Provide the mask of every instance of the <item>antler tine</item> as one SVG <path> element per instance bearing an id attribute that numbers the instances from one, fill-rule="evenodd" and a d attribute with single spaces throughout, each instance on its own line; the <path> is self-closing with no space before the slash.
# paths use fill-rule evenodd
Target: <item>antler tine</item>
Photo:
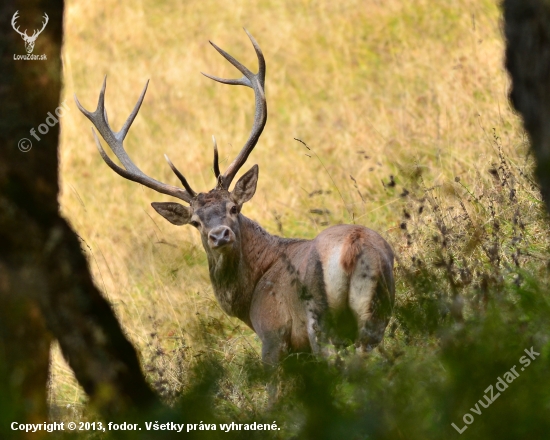
<path id="1" fill-rule="evenodd" d="M 19 15 L 18 9 L 13 16 L 12 19 L 11 23 L 14 30 L 22 36 L 25 35 L 26 37 L 26 29 L 24 33 L 19 30 L 20 26 L 17 26 L 16 28 L 16 22 L 19 17 L 18 13 Z"/>
<path id="2" fill-rule="evenodd" d="M 234 66 L 245 76 L 239 79 L 226 79 L 218 77 L 203 73 L 206 76 L 218 82 L 231 85 L 243 85 L 252 88 L 251 80 L 254 76 L 254 74 L 237 60 L 221 48 L 211 41 L 208 42 L 225 58 Z"/>
<path id="3" fill-rule="evenodd" d="M 124 149 L 123 142 L 140 108 L 146 93 L 149 81 L 145 85 L 143 90 L 133 110 L 120 130 L 116 134 L 111 128 L 108 122 L 104 102 L 106 86 L 106 75 L 99 96 L 97 107 L 95 111 L 91 112 L 85 109 L 80 103 L 76 95 L 74 97 L 76 104 L 79 109 L 93 124 L 115 155 L 120 161 L 124 168 L 118 167 L 109 157 L 104 150 L 98 137 L 92 128 L 97 147 L 103 159 L 111 169 L 121 176 L 129 180 L 137 182 L 158 192 L 175 197 L 190 203 L 195 195 L 194 191 L 188 186 L 184 185 L 189 192 L 180 188 L 160 182 L 148 176 L 139 169 L 131 160 Z M 183 177 L 175 167 L 169 162 L 173 170 L 178 177 Z"/>
<path id="4" fill-rule="evenodd" d="M 216 179 L 218 179 L 221 173 L 220 174 L 219 163 L 219 158 L 217 144 L 214 134 L 212 137 L 213 141 L 214 154 L 213 167 L 214 172 Z"/>
<path id="5" fill-rule="evenodd" d="M 244 29 L 252 43 L 258 59 L 258 73 L 254 74 L 247 68 L 229 54 L 215 44 L 210 42 L 215 49 L 244 75 L 239 79 L 226 79 L 213 76 L 203 73 L 207 77 L 221 83 L 232 85 L 240 85 L 249 87 L 253 89 L 255 94 L 255 114 L 254 121 L 251 132 L 248 139 L 240 152 L 224 173 L 219 178 L 221 185 L 224 189 L 228 189 L 235 175 L 244 164 L 257 143 L 264 128 L 267 120 L 267 105 L 264 91 L 266 68 L 265 60 L 261 49 L 256 41 L 248 31 Z"/>
<path id="6" fill-rule="evenodd" d="M 258 60 L 258 72 L 257 76 L 259 77 L 262 87 L 264 87 L 265 83 L 266 67 L 265 59 L 262 51 L 259 45 L 252 35 L 244 28 L 243 28 L 246 33 L 251 41 L 256 53 Z"/>
<path id="7" fill-rule="evenodd" d="M 186 179 L 183 175 L 175 166 L 171 161 L 167 155 L 166 154 L 164 155 L 165 159 L 174 173 L 179 179 L 186 190 L 192 197 L 196 197 L 197 194 L 195 192 L 190 186 Z"/>

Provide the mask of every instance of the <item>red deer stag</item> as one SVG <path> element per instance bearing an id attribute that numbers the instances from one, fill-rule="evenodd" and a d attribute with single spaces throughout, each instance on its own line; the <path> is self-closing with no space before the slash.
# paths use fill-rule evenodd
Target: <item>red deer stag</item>
<path id="1" fill-rule="evenodd" d="M 123 146 L 123 142 L 145 96 L 147 83 L 134 109 L 118 133 L 113 132 L 108 122 L 104 101 L 106 78 L 100 93 L 97 108 L 93 113 L 83 108 L 75 97 L 79 109 L 88 117 L 125 168 L 116 165 L 105 152 L 98 137 L 92 129 L 98 150 L 108 166 L 121 176 L 162 193 L 186 201 L 190 206 L 173 203 L 151 203 L 154 209 L 175 226 L 189 224 L 199 230 L 208 261 L 210 277 L 216 298 L 225 312 L 240 319 L 256 332 L 262 342 L 262 360 L 274 365 L 287 353 L 305 351 L 321 352 L 327 342 L 343 343 L 344 338 L 355 340 L 358 348 L 369 351 L 380 343 L 391 315 L 394 300 L 393 253 L 388 243 L 377 233 L 363 226 L 341 225 L 329 227 L 312 240 L 283 238 L 269 234 L 257 223 L 241 214 L 243 204 L 252 198 L 256 190 L 259 168 L 255 165 L 241 177 L 230 192 L 231 183 L 257 143 L 267 121 L 267 108 L 264 88 L 266 65 L 261 49 L 253 37 L 247 32 L 258 58 L 259 71 L 255 74 L 222 49 L 211 43 L 218 52 L 244 75 L 239 79 L 224 79 L 204 74 L 209 78 L 221 83 L 251 87 L 255 94 L 255 117 L 250 135 L 243 148 L 224 173 L 220 173 L 217 147 L 215 139 L 213 168 L 217 181 L 215 188 L 205 193 L 195 193 L 185 178 L 165 155 L 167 162 L 182 184 L 181 188 L 162 183 L 144 174 L 130 159 Z"/>

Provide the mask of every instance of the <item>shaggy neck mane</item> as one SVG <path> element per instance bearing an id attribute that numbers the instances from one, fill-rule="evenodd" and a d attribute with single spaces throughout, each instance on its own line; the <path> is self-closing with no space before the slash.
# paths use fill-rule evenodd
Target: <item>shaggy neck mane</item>
<path id="1" fill-rule="evenodd" d="M 215 295 L 224 311 L 230 315 L 240 319 L 252 327 L 249 315 L 252 296 L 256 285 L 262 276 L 280 256 L 288 244 L 304 240 L 285 239 L 268 233 L 257 223 L 240 214 L 239 218 L 239 230 L 235 232 L 237 236 L 236 246 L 224 253 L 217 255 L 208 251 L 209 272 Z"/>

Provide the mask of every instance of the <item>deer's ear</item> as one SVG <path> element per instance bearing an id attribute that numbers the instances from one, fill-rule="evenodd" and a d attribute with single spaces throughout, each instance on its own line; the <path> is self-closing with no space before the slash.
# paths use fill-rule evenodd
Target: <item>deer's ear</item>
<path id="1" fill-rule="evenodd" d="M 231 200 L 238 205 L 241 205 L 248 201 L 252 198 L 255 193 L 257 185 L 259 170 L 258 165 L 255 165 L 241 177 L 236 184 L 231 194 Z"/>
<path id="2" fill-rule="evenodd" d="M 178 226 L 183 225 L 188 223 L 193 213 L 192 208 L 184 206 L 178 203 L 168 202 L 154 202 L 150 204 L 157 212 L 171 223 Z"/>

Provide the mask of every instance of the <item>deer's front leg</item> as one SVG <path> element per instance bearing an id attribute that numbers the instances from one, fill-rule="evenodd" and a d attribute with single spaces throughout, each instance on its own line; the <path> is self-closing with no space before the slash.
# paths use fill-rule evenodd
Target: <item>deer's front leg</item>
<path id="1" fill-rule="evenodd" d="M 289 353 L 288 335 L 284 328 L 277 331 L 269 332 L 261 337 L 262 343 L 262 360 L 265 365 L 276 367 L 281 360 Z"/>
<path id="2" fill-rule="evenodd" d="M 277 287 L 274 283 L 265 280 L 259 286 L 253 297 L 250 312 L 250 320 L 254 330 L 259 337 L 262 343 L 262 361 L 266 364 L 275 366 L 289 353 L 291 346 L 292 319 L 287 310 L 285 299 L 282 292 Z"/>
<path id="3" fill-rule="evenodd" d="M 280 386 L 281 384 L 276 373 L 278 364 L 289 352 L 289 348 L 282 334 L 275 332 L 276 333 L 263 335 L 262 342 L 262 359 L 267 376 L 267 381 L 266 388 L 268 396 L 268 407 L 272 407 L 278 400 L 280 393 Z"/>
<path id="4" fill-rule="evenodd" d="M 269 406 L 271 407 L 277 401 L 279 393 L 279 382 L 275 373 L 280 361 L 284 359 L 288 354 L 290 350 L 290 340 L 291 328 L 290 324 L 286 322 L 282 322 L 283 325 L 276 325 L 281 324 L 281 320 L 272 318 L 281 318 L 276 312 L 268 322 L 264 321 L 259 322 L 252 320 L 254 328 L 262 342 L 262 360 L 265 370 L 268 374 L 268 378 L 267 389 Z"/>

